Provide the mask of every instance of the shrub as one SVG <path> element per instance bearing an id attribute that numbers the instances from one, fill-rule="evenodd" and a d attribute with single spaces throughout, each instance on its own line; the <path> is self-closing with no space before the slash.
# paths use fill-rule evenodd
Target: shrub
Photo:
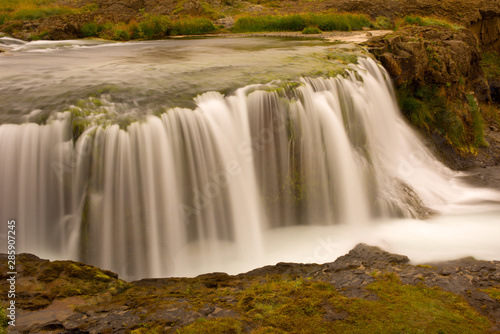
<path id="1" fill-rule="evenodd" d="M 128 27 L 130 34 L 130 38 L 133 39 L 138 39 L 143 37 L 143 33 L 142 30 L 137 22 L 131 22 Z"/>
<path id="2" fill-rule="evenodd" d="M 298 15 L 276 16 L 267 15 L 269 16 L 255 17 L 247 16 L 237 19 L 233 28 L 233 32 L 247 32 L 270 31 L 301 31 L 310 25 L 318 28 L 323 31 L 332 31 L 339 30 L 343 31 L 358 30 L 366 26 L 373 26 L 366 15 L 351 14 L 296 14 Z"/>
<path id="3" fill-rule="evenodd" d="M 98 34 L 98 26 L 95 22 L 91 22 L 83 25 L 81 29 L 81 33 L 83 37 L 96 37 Z"/>
<path id="4" fill-rule="evenodd" d="M 302 34 L 318 34 L 322 33 L 322 31 L 316 27 L 307 27 L 302 30 Z"/>
<path id="5" fill-rule="evenodd" d="M 146 14 L 145 18 L 139 25 L 141 31 L 144 38 L 150 39 L 157 38 L 161 38 L 167 36 L 172 26 L 172 23 L 169 17 L 161 15 L 152 15 Z"/>
<path id="6" fill-rule="evenodd" d="M 122 41 L 126 41 L 130 40 L 130 34 L 128 31 L 121 29 L 116 29 L 114 32 L 113 36 L 113 40 Z"/>
<path id="7" fill-rule="evenodd" d="M 184 19 L 177 21 L 172 24 L 172 28 L 170 34 L 173 35 L 197 35 L 204 34 L 218 30 L 211 21 L 205 18 L 194 18 L 190 19 Z"/>

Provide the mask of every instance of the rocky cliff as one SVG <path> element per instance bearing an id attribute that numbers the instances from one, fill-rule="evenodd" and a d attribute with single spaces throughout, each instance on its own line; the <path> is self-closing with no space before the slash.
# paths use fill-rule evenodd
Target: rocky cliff
<path id="1" fill-rule="evenodd" d="M 496 102 L 491 99 L 490 87 L 481 67 L 482 53 L 474 34 L 471 30 L 437 25 L 424 26 L 416 25 L 409 25 L 401 27 L 392 34 L 371 39 L 366 45 L 389 72 L 396 86 L 401 109 L 412 124 L 419 128 L 434 145 L 436 151 L 447 164 L 456 169 L 463 169 L 479 165 L 494 165 L 500 163 L 500 137 L 497 112 L 488 113 Z"/>

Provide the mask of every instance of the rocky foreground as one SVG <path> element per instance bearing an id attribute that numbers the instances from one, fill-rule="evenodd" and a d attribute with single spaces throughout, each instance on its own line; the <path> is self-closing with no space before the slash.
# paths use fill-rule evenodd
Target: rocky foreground
<path id="1" fill-rule="evenodd" d="M 411 265 L 407 257 L 386 252 L 376 247 L 360 244 L 347 254 L 330 263 L 321 265 L 284 263 L 268 266 L 235 276 L 219 273 L 206 274 L 193 278 L 145 279 L 133 282 L 124 282 L 114 273 L 72 261 L 48 261 L 29 254 L 19 254 L 16 281 L 16 326 L 8 328 L 9 332 L 28 333 L 49 332 L 60 333 L 424 333 L 500 333 L 500 261 L 482 261 L 471 258 L 425 265 Z M 2 254 L 0 265 L 2 295 L 7 295 L 7 256 Z M 5 309 L 8 304 L 3 298 L 1 306 Z"/>

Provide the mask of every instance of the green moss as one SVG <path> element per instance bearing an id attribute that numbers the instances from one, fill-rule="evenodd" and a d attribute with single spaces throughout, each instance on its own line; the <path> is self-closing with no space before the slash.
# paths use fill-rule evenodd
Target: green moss
<path id="1" fill-rule="evenodd" d="M 463 298 L 441 290 L 422 286 L 403 285 L 396 274 L 377 275 L 376 281 L 367 286 L 367 290 L 372 292 L 380 298 L 376 301 L 343 297 L 331 284 L 297 280 L 291 280 L 275 277 L 262 284 L 257 284 L 242 291 L 238 296 L 239 301 L 238 306 L 247 322 L 257 325 L 258 333 L 432 333 L 441 331 L 447 333 L 484 333 L 491 325 L 487 318 L 480 315 L 466 303 Z M 331 314 L 336 314 L 338 319 L 333 322 L 325 320 Z"/>
<path id="2" fill-rule="evenodd" d="M 150 287 L 133 286 L 118 280 L 114 280 L 105 272 L 91 266 L 70 262 L 56 263 L 56 268 L 63 268 L 58 280 L 44 286 L 44 290 L 59 293 L 58 298 L 76 295 L 93 296 L 86 305 L 76 308 L 81 312 L 116 309 L 124 305 L 131 309 L 140 310 L 140 318 L 143 323 L 125 329 L 133 333 L 162 333 L 166 326 L 175 326 L 177 322 L 163 323 L 159 320 L 152 320 L 151 316 L 161 310 L 174 307 L 195 310 L 210 305 L 233 310 L 236 316 L 230 318 L 202 318 L 177 331 L 180 333 L 240 333 L 252 327 L 252 333 L 438 333 L 484 333 L 492 326 L 491 322 L 471 308 L 462 297 L 441 290 L 420 285 L 404 285 L 396 274 L 373 273 L 374 282 L 365 287 L 367 293 L 377 297 L 370 300 L 344 297 L 332 284 L 306 279 L 275 275 L 248 277 L 233 277 L 226 275 L 211 275 L 194 278 L 172 278 L 160 286 Z M 498 300 L 500 296 L 500 286 L 483 290 Z M 102 280 L 103 276 L 109 277 L 109 283 Z"/>
<path id="3" fill-rule="evenodd" d="M 486 293 L 492 298 L 500 302 L 500 284 L 499 286 L 493 287 L 487 289 L 481 290 Z"/>
<path id="4" fill-rule="evenodd" d="M 0 307 L 0 334 L 8 333 L 7 332 L 7 330 L 9 318 L 7 318 L 6 308 Z"/>
<path id="5" fill-rule="evenodd" d="M 416 267 L 421 268 L 434 269 L 436 268 L 429 265 L 417 265 Z"/>
<path id="6" fill-rule="evenodd" d="M 329 52 L 327 55 L 327 59 L 331 60 L 335 60 L 339 61 L 344 64 L 357 64 L 358 62 L 358 57 L 356 54 L 350 53 L 344 53 L 339 51 L 335 51 L 333 52 Z"/>
<path id="7" fill-rule="evenodd" d="M 436 289 L 423 286 L 403 285 L 395 273 L 383 276 L 374 283 L 368 285 L 367 289 L 375 293 L 381 299 L 377 301 L 351 300 L 338 308 L 347 311 L 350 315 L 349 321 L 343 321 L 334 327 L 340 332 L 359 333 L 436 333 L 440 332 L 449 333 L 484 333 L 491 325 L 488 319 L 480 315 L 466 303 L 462 297 Z"/>
<path id="8" fill-rule="evenodd" d="M 467 105 L 461 102 L 453 103 L 448 102 L 436 85 L 423 85 L 414 90 L 408 87 L 400 87 L 397 93 L 399 105 L 403 113 L 413 125 L 429 132 L 436 132 L 443 136 L 455 149 L 461 153 L 476 153 L 479 147 L 483 147 L 488 145 L 484 136 L 484 124 L 480 109 L 473 95 L 469 94 L 467 97 Z"/>
<path id="9" fill-rule="evenodd" d="M 133 334 L 161 334 L 166 333 L 164 329 L 165 325 L 164 324 L 146 323 L 147 324 L 142 324 L 137 327 L 139 328 L 134 329 L 129 333 Z"/>
<path id="10" fill-rule="evenodd" d="M 238 334 L 243 332 L 243 327 L 242 323 L 238 320 L 233 318 L 223 318 L 209 319 L 201 318 L 192 324 L 183 328 L 177 332 L 180 334 L 210 334 L 214 333 L 229 334 Z"/>
<path id="11" fill-rule="evenodd" d="M 257 284 L 241 292 L 238 296 L 238 308 L 245 313 L 245 318 L 257 324 L 261 327 L 289 333 L 326 333 L 331 325 L 322 321 L 326 310 L 324 306 L 328 304 L 328 299 L 342 298 L 331 285 L 323 283 L 311 282 L 305 281 L 301 279 L 294 280 L 284 279 L 280 277 L 270 277 L 266 283 L 262 284 Z"/>
<path id="12" fill-rule="evenodd" d="M 484 72 L 487 79 L 491 79 L 493 78 L 500 77 L 500 57 L 498 53 L 493 51 L 494 52 L 490 52 L 484 53 L 482 55 L 481 66 Z"/>
<path id="13" fill-rule="evenodd" d="M 472 122 L 472 129 L 473 133 L 474 147 L 488 147 L 489 145 L 485 139 L 483 118 L 480 111 L 477 101 L 472 93 L 467 95 L 469 110 L 470 114 L 471 112 Z"/>
<path id="14" fill-rule="evenodd" d="M 402 26 L 407 25 L 431 26 L 440 26 L 456 30 L 464 29 L 464 27 L 459 25 L 454 24 L 448 21 L 442 19 L 438 19 L 430 17 L 411 15 L 413 16 L 408 16 L 404 17 L 401 21 L 396 24 L 396 29 Z"/>
<path id="15" fill-rule="evenodd" d="M 56 261 L 49 263 L 45 269 L 36 277 L 39 281 L 48 283 L 53 281 L 60 277 L 61 274 L 64 270 L 64 266 L 61 262 L 57 261 Z"/>
<path id="16" fill-rule="evenodd" d="M 59 295 L 58 296 L 62 298 L 75 296 L 79 296 L 83 294 L 81 289 L 77 287 L 70 285 L 72 286 L 62 286 L 60 289 Z"/>

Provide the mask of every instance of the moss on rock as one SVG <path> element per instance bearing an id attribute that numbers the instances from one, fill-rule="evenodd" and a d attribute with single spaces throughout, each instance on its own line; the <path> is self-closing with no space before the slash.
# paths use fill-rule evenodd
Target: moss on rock
<path id="1" fill-rule="evenodd" d="M 412 124 L 426 133 L 426 137 L 436 135 L 440 137 L 460 155 L 470 157 L 476 155 L 481 147 L 489 147 L 485 136 L 486 128 L 479 103 L 488 103 L 491 99 L 488 85 L 481 67 L 481 55 L 476 39 L 471 31 L 441 24 L 435 25 L 428 21 L 425 25 L 405 25 L 390 35 L 372 39 L 367 45 L 386 68 L 394 80 L 401 110 Z"/>

